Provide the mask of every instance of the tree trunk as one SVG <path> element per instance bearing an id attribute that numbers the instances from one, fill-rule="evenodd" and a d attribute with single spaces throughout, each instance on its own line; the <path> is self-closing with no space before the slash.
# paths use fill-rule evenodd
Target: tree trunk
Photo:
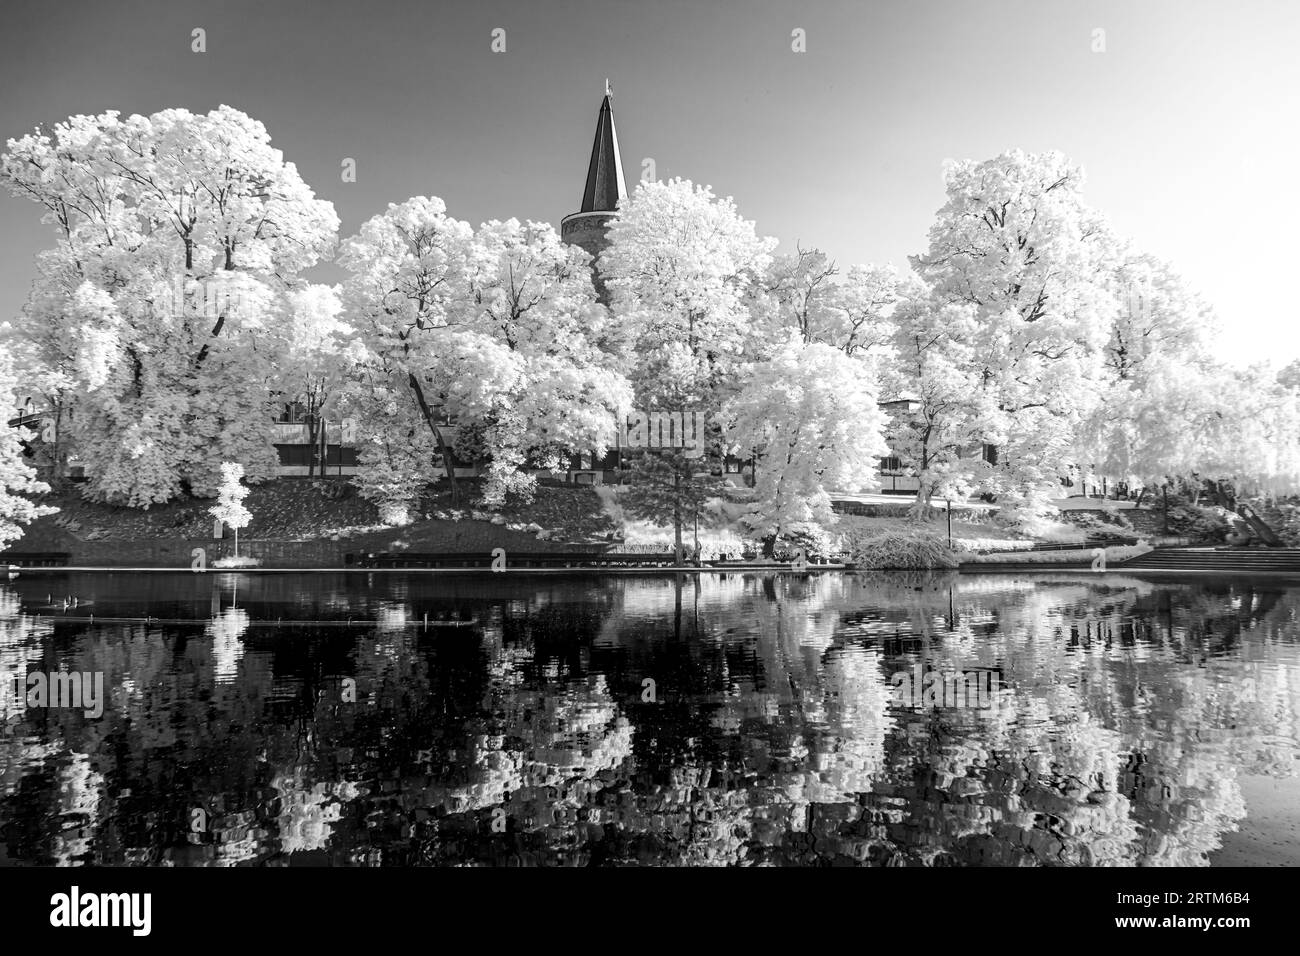
<path id="1" fill-rule="evenodd" d="M 423 417 L 438 444 L 439 450 L 443 458 L 445 471 L 450 485 L 453 503 L 458 499 L 458 491 L 451 457 L 442 432 L 433 420 L 432 412 L 425 398 L 420 382 L 414 373 L 408 372 L 408 381 L 415 395 Z"/>
<path id="2" fill-rule="evenodd" d="M 777 535 L 774 533 L 766 536 L 762 539 L 762 557 L 769 559 L 775 559 L 775 547 Z"/>
<path id="3" fill-rule="evenodd" d="M 195 372 L 204 364 L 210 352 L 211 341 L 219 336 L 224 326 L 226 316 L 224 313 L 219 315 L 207 341 L 202 346 L 197 356 L 195 363 Z"/>
<path id="4" fill-rule="evenodd" d="M 675 564 L 680 567 L 683 563 L 682 519 L 681 500 L 681 472 L 675 470 L 674 477 L 674 542 Z"/>
<path id="5" fill-rule="evenodd" d="M 54 490 L 61 490 L 66 486 L 67 458 L 66 444 L 63 440 L 63 433 L 64 403 L 61 398 L 54 406 L 54 420 L 53 441 L 50 447 L 51 471 L 51 479 L 50 484 Z"/>
<path id="6" fill-rule="evenodd" d="M 916 499 L 911 509 L 911 515 L 915 520 L 922 521 L 928 520 L 932 517 L 934 509 L 931 503 L 932 495 L 932 489 L 922 484 L 918 486 Z"/>
<path id="7" fill-rule="evenodd" d="M 311 453 L 309 460 L 309 468 L 308 477 L 311 478 L 315 476 L 317 465 L 320 460 L 319 447 L 320 418 L 319 414 L 312 414 L 309 418 L 308 430 Z"/>

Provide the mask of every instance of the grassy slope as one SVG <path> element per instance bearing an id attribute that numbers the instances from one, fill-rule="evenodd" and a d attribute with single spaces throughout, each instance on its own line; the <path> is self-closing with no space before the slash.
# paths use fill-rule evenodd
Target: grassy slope
<path id="1" fill-rule="evenodd" d="M 903 516 L 885 516 L 869 517 L 850 515 L 842 516 L 835 530 L 842 532 L 859 529 L 867 533 L 903 532 L 922 529 L 946 537 L 948 530 L 946 517 L 941 514 L 937 517 L 924 522 L 917 522 Z M 958 518 L 955 510 L 952 531 L 954 545 L 960 548 L 965 544 L 967 548 L 992 546 L 999 542 L 1026 542 L 1030 539 L 989 522 L 975 522 Z"/>
<path id="2" fill-rule="evenodd" d="M 381 526 L 374 506 L 352 493 L 339 500 L 324 496 L 325 482 L 289 479 L 253 487 L 245 503 L 254 516 L 250 526 L 240 531 L 241 539 L 300 541 L 328 540 L 359 549 L 388 550 L 400 540 L 412 551 L 484 551 L 498 546 L 516 550 L 547 551 L 575 545 L 603 543 L 613 526 L 589 487 L 541 486 L 532 505 L 511 504 L 500 511 L 508 526 L 471 518 L 480 489 L 476 481 L 461 481 L 460 504 L 453 504 L 449 490 L 441 488 L 421 499 L 418 513 L 429 516 L 399 529 Z M 138 541 L 154 539 L 203 538 L 212 536 L 211 499 L 189 499 L 140 510 L 83 501 L 75 492 L 46 496 L 42 501 L 60 508 L 60 514 L 37 520 L 11 548 L 20 551 L 75 551 L 79 543 L 89 541 Z M 531 522 L 559 532 L 557 541 L 543 541 L 521 527 Z"/>

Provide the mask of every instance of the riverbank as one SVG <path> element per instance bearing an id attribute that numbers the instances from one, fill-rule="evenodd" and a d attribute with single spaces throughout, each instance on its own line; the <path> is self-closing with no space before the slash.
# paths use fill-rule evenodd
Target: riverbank
<path id="1" fill-rule="evenodd" d="M 239 556 L 254 559 L 262 571 L 312 571 L 345 570 L 369 564 L 400 564 L 409 553 L 412 566 L 469 563 L 486 566 L 495 552 L 525 556 L 634 552 L 653 553 L 662 560 L 672 546 L 672 529 L 625 519 L 611 488 L 542 482 L 532 503 L 512 502 L 492 513 L 472 505 L 481 495 L 481 481 L 461 478 L 457 495 L 438 485 L 417 500 L 412 523 L 398 528 L 382 525 L 375 505 L 359 497 L 347 479 L 289 479 L 252 487 L 246 503 L 253 520 L 239 535 Z M 232 533 L 215 531 L 210 499 L 186 499 L 142 510 L 83 501 L 75 487 L 41 499 L 60 511 L 35 522 L 0 557 L 0 566 L 45 564 L 78 569 L 190 570 L 199 559 L 206 569 L 236 553 Z M 1082 543 L 1085 531 L 1070 521 L 1057 522 L 1038 536 L 1020 535 L 999 525 L 986 508 L 964 508 L 950 523 L 943 513 L 920 525 L 906 516 L 908 501 L 848 502 L 836 528 L 848 534 L 873 534 L 922 530 L 951 540 L 965 562 L 974 551 L 1004 551 L 1016 555 L 1015 568 L 1044 560 L 1023 553 L 1036 544 Z M 700 533 L 708 553 L 752 556 L 755 546 L 732 529 Z M 790 569 L 789 564 L 755 561 L 728 565 L 735 569 Z M 1091 553 L 1074 559 L 1087 567 Z M 1052 562 L 1070 561 L 1060 554 Z"/>
<path id="2" fill-rule="evenodd" d="M 738 563 L 725 565 L 689 566 L 651 565 L 640 567 L 581 565 L 549 567 L 506 567 L 497 572 L 481 567 L 397 568 L 329 567 L 269 567 L 207 568 L 200 572 L 188 567 L 162 566 L 75 566 L 9 567 L 9 573 L 14 576 L 38 574 L 60 574 L 69 572 L 173 574 L 179 572 L 219 575 L 242 574 L 281 574 L 310 573 L 333 574 L 399 574 L 426 573 L 432 575 L 455 574 L 481 575 L 490 573 L 527 574 L 573 574 L 578 573 L 598 575 L 617 574 L 700 574 L 746 572 L 792 572 L 801 574 L 834 572 L 867 573 L 888 569 L 859 569 L 837 565 L 809 565 L 796 569 L 789 563 L 748 564 Z"/>
<path id="3" fill-rule="evenodd" d="M 491 515 L 470 504 L 480 493 L 476 480 L 461 480 L 458 496 L 443 488 L 420 497 L 413 522 L 398 528 L 382 525 L 375 505 L 359 497 L 346 480 L 282 479 L 252 488 L 245 503 L 254 517 L 239 536 L 239 554 L 257 559 L 265 569 L 342 569 L 349 566 L 349 555 L 384 552 L 445 552 L 490 555 L 494 549 L 521 552 L 561 552 L 611 546 L 616 529 L 590 486 L 541 485 L 532 504 L 510 504 Z M 171 502 L 144 510 L 83 501 L 75 490 L 41 497 L 41 503 L 60 508 L 59 513 L 34 521 L 4 554 L 62 554 L 69 566 L 104 568 L 189 569 L 195 549 L 202 549 L 206 565 L 234 553 L 233 534 L 215 536 L 210 499 L 193 499 Z"/>

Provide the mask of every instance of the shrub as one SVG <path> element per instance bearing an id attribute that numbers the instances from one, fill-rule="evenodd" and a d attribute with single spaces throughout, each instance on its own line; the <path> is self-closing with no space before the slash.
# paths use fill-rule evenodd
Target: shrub
<path id="1" fill-rule="evenodd" d="M 1223 541 L 1232 526 L 1220 509 L 1202 507 L 1190 504 L 1182 504 L 1169 509 L 1167 521 L 1169 533 L 1184 536 L 1201 541 Z"/>
<path id="2" fill-rule="evenodd" d="M 807 522 L 794 525 L 781 535 L 776 544 L 776 552 L 792 552 L 801 548 L 806 555 L 827 555 L 835 550 L 835 539 L 819 523 Z"/>
<path id="3" fill-rule="evenodd" d="M 1022 535 L 1044 541 L 1056 543 L 1082 543 L 1088 533 L 1071 520 L 1065 519 L 1061 513 L 1054 508 L 1046 511 L 1027 513 L 1022 511 L 1006 513 L 1000 512 L 998 518 L 999 525 Z"/>
<path id="4" fill-rule="evenodd" d="M 1127 531 L 1133 531 L 1134 527 L 1124 510 L 1116 509 L 1106 509 L 1100 512 L 1099 517 L 1102 523 L 1116 526 L 1121 529 Z"/>
<path id="5" fill-rule="evenodd" d="M 1105 509 L 1094 511 L 1077 510 L 1063 513 L 1069 522 L 1089 534 L 1120 531 L 1132 532 L 1134 528 L 1131 522 L 1122 510 L 1114 509 Z"/>
<path id="6" fill-rule="evenodd" d="M 979 552 L 1031 550 L 1035 544 L 1034 540 L 1024 539 L 992 538 L 961 538 L 954 540 L 954 549 L 959 552 Z"/>
<path id="7" fill-rule="evenodd" d="M 213 561 L 213 567 L 220 569 L 243 568 L 253 568 L 261 566 L 261 560 L 246 556 L 237 556 L 231 555 L 218 558 Z"/>
<path id="8" fill-rule="evenodd" d="M 379 519 L 387 527 L 400 527 L 410 524 L 412 521 L 409 502 L 397 501 L 381 501 L 378 505 Z"/>
<path id="9" fill-rule="evenodd" d="M 964 558 L 966 564 L 1041 564 L 1046 565 L 1070 563 L 1077 563 L 1083 561 L 1091 562 L 1093 557 L 1093 549 L 1043 551 L 1023 553 L 1003 553 L 972 555 Z M 1128 545 L 1105 547 L 1105 559 L 1108 564 L 1124 561 L 1152 551 L 1151 545 Z"/>
<path id="10" fill-rule="evenodd" d="M 1290 547 L 1300 547 L 1300 505 L 1288 502 L 1278 504 L 1276 508 L 1279 518 L 1273 528 L 1286 546 Z"/>
<path id="11" fill-rule="evenodd" d="M 321 495 L 328 500 L 342 500 L 346 498 L 350 495 L 353 488 L 350 482 L 338 480 L 331 481 L 322 481 L 318 483 Z"/>
<path id="12" fill-rule="evenodd" d="M 858 567 L 880 569 L 915 569 L 954 568 L 958 566 L 956 555 L 948 546 L 945 538 L 933 532 L 918 529 L 906 531 L 890 531 L 874 535 L 846 535 L 845 547 Z"/>
<path id="13" fill-rule="evenodd" d="M 403 468 L 402 463 L 386 456 L 388 451 L 380 446 L 368 445 L 361 450 L 362 468 L 352 480 L 362 497 L 374 503 L 378 509 L 380 521 L 388 527 L 400 527 L 412 523 L 411 511 L 414 507 L 424 480 L 415 468 Z"/>

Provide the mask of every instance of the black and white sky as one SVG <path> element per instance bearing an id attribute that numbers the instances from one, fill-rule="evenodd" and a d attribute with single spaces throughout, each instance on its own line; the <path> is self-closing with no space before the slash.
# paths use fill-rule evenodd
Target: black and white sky
<path id="1" fill-rule="evenodd" d="M 226 103 L 259 119 L 318 194 L 336 203 L 346 235 L 389 203 L 420 194 L 441 195 L 453 214 L 472 223 L 509 216 L 555 222 L 578 207 L 600 96 L 609 77 L 627 178 L 633 184 L 650 158 L 658 175 L 709 183 L 788 251 L 797 243 L 823 248 L 842 262 L 894 262 L 923 250 L 932 216 L 943 203 L 942 164 L 946 158 L 989 158 L 1008 148 L 1060 149 L 1086 169 L 1088 199 L 1143 248 L 1173 261 L 1216 307 L 1225 325 L 1224 355 L 1235 361 L 1286 361 L 1300 352 L 1300 324 L 1285 288 L 1292 264 L 1291 237 L 1300 212 L 1300 182 L 1293 173 L 1300 99 L 1300 4 L 1290 0 L 724 0 L 320 0 L 173 0 L 169 2 L 6 0 L 0 15 L 0 138 L 7 139 L 78 113 L 148 113 L 172 106 L 201 111 Z M 33 254 L 52 242 L 35 204 L 0 196 L 0 322 L 20 309 L 34 275 Z M 357 182 L 342 182 L 343 159 L 356 159 Z M 206 30 L 206 53 L 192 52 L 192 30 Z M 806 53 L 791 50 L 795 29 L 806 31 Z M 495 29 L 505 29 L 506 52 L 491 50 Z M 310 277 L 331 282 L 338 274 L 327 265 Z"/>

